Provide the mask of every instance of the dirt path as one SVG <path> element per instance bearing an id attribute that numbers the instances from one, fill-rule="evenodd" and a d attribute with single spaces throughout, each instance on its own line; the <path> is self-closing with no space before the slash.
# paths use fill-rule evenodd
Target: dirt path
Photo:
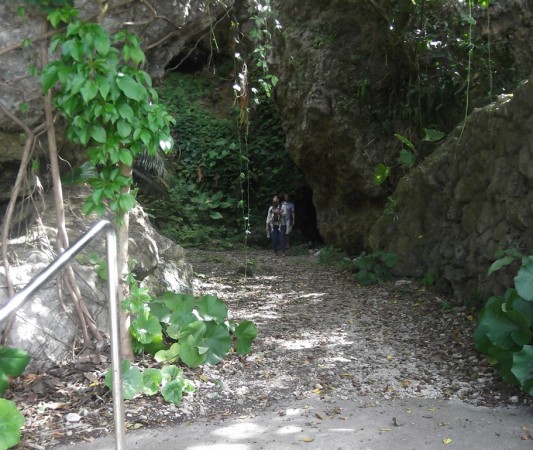
<path id="1" fill-rule="evenodd" d="M 504 387 L 491 368 L 474 349 L 471 336 L 475 326 L 474 315 L 464 307 L 449 307 L 448 302 L 418 284 L 405 280 L 366 287 L 358 286 L 350 275 L 320 264 L 317 257 L 308 255 L 276 257 L 269 251 L 251 251 L 248 258 L 253 276 L 244 277 L 242 273 L 244 254 L 195 251 L 189 255 L 198 275 L 195 288 L 198 293 L 215 293 L 227 301 L 230 311 L 240 319 L 247 318 L 255 321 L 260 331 L 253 353 L 243 363 L 227 364 L 224 370 L 231 372 L 224 379 L 230 391 L 238 394 L 231 399 L 260 407 L 273 400 L 291 398 L 304 398 L 314 392 L 347 400 L 354 396 L 377 395 L 387 398 L 423 398 L 458 399 L 473 405 L 493 406 L 499 404 L 529 402 L 518 391 Z"/>
<path id="2" fill-rule="evenodd" d="M 252 250 L 248 253 L 189 250 L 188 257 L 195 270 L 195 294 L 213 293 L 227 302 L 231 319 L 251 319 L 258 325 L 259 333 L 250 355 L 239 357 L 234 354 L 220 364 L 185 371 L 186 377 L 193 381 L 198 390 L 178 407 L 165 403 L 158 397 L 140 397 L 125 403 L 128 429 L 163 427 L 205 419 L 218 420 L 254 415 L 278 404 L 315 399 L 373 405 L 382 401 L 412 399 L 459 400 L 473 406 L 532 404 L 532 399 L 502 384 L 492 369 L 474 349 L 471 337 L 476 323 L 470 311 L 463 307 L 448 307 L 447 300 L 406 279 L 368 287 L 358 286 L 350 275 L 319 264 L 316 256 L 305 254 L 276 257 L 268 250 Z M 109 391 L 101 383 L 107 364 L 103 360 L 100 371 L 91 371 L 93 380 L 87 378 L 87 367 L 74 364 L 51 371 L 34 383 L 26 381 L 15 390 L 14 400 L 23 407 L 28 420 L 20 448 L 49 448 L 57 444 L 90 439 L 109 433 L 113 426 Z M 250 263 L 245 277 L 244 265 L 246 258 Z M 140 365 L 149 366 L 151 361 L 139 361 Z"/>

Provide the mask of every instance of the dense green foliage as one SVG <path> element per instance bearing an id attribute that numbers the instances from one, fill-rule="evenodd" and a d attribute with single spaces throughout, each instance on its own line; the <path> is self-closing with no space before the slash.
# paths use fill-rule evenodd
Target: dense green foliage
<path id="1" fill-rule="evenodd" d="M 160 393 L 165 400 L 176 405 L 181 404 L 184 393 L 191 393 L 195 391 L 194 385 L 183 376 L 183 370 L 175 365 L 166 365 L 160 369 L 156 368 L 147 368 L 142 371 L 128 360 L 121 361 L 121 372 L 123 384 L 123 393 L 124 399 L 131 399 L 140 394 L 143 394 L 151 396 Z M 111 389 L 113 380 L 112 373 L 109 369 L 105 376 L 105 383 L 107 387 Z"/>
<path id="2" fill-rule="evenodd" d="M 489 298 L 479 314 L 479 321 L 474 334 L 475 345 L 478 350 L 488 355 L 490 361 L 498 370 L 502 377 L 507 383 L 519 386 L 523 391 L 533 396 L 533 256 L 522 257 L 522 265 L 514 279 L 515 286 L 507 290 L 503 296 L 494 296 Z M 510 264 L 517 258 L 513 252 L 508 252 L 494 263 L 489 270 L 489 274 Z"/>
<path id="3" fill-rule="evenodd" d="M 223 301 L 212 295 L 197 296 L 167 292 L 156 298 L 150 296 L 147 289 L 138 285 L 134 278 L 130 277 L 131 291 L 130 296 L 124 301 L 123 306 L 133 318 L 130 327 L 134 350 L 138 353 L 152 354 L 157 362 L 163 364 L 162 369 L 152 368 L 141 371 L 137 366 L 131 365 L 130 361 L 122 361 L 122 368 L 124 398 L 130 399 L 141 393 L 152 395 L 159 393 L 168 401 L 177 404 L 181 403 L 183 394 L 193 392 L 194 385 L 183 377 L 183 369 L 171 364 L 181 362 L 192 368 L 205 364 L 216 364 L 223 360 L 232 349 L 240 355 L 248 354 L 257 335 L 257 328 L 253 322 L 244 320 L 239 323 L 228 319 L 228 309 Z M 111 370 L 106 373 L 106 385 L 111 388 L 112 380 Z"/>
<path id="4" fill-rule="evenodd" d="M 322 264 L 335 266 L 342 270 L 354 273 L 355 280 L 362 285 L 368 285 L 382 282 L 390 280 L 392 277 L 391 271 L 395 266 L 397 262 L 397 255 L 393 253 L 381 251 L 375 251 L 369 254 L 362 252 L 357 258 L 353 259 L 347 256 L 337 248 L 331 247 L 324 247 L 319 254 L 319 262 Z"/>
<path id="5" fill-rule="evenodd" d="M 130 297 L 124 301 L 124 307 L 133 317 L 130 329 L 134 342 L 134 348 L 138 353 L 145 352 L 153 354 L 158 362 L 168 362 L 181 361 L 190 367 L 196 367 L 204 363 L 217 364 L 230 352 L 235 337 L 235 347 L 240 355 L 250 353 L 252 342 L 258 333 L 255 325 L 249 321 L 243 321 L 239 324 L 228 320 L 228 311 L 224 302 L 213 295 L 206 295 L 196 298 L 192 295 L 167 292 L 156 298 L 151 297 L 145 288 L 132 286 Z"/>
<path id="6" fill-rule="evenodd" d="M 0 445 L 0 450 L 4 450 L 18 444 L 20 439 L 20 429 L 24 423 L 24 416 L 18 411 L 14 402 L 6 399 L 0 398 Z M 22 350 L 0 346 L 0 397 L 3 396 L 8 387 L 9 377 L 19 377 L 24 371 L 29 362 L 30 358 L 28 354 Z"/>
<path id="7" fill-rule="evenodd" d="M 99 24 L 77 21 L 78 11 L 69 7 L 52 11 L 48 18 L 54 27 L 68 23 L 66 32 L 56 34 L 52 40 L 51 52 L 59 51 L 59 59 L 48 63 L 41 73 L 41 83 L 45 93 L 57 85 L 60 87 L 53 95 L 54 106 L 64 115 L 68 122 L 67 136 L 69 140 L 86 148 L 89 161 L 96 170 L 96 177 L 85 180 L 93 187 L 93 194 L 86 199 L 84 209 L 85 214 L 93 212 L 104 214 L 108 205 L 117 215 L 118 220 L 135 205 L 135 193 L 127 191 L 132 182 L 131 177 L 124 173 L 120 166 L 131 167 L 134 159 L 146 151 L 152 155 L 161 150 L 167 152 L 172 149 L 169 125 L 173 120 L 158 101 L 158 93 L 153 89 L 150 76 L 140 68 L 145 60 L 138 37 L 121 31 L 112 37 Z"/>
<path id="8" fill-rule="evenodd" d="M 505 92 L 511 92 L 519 80 L 510 54 L 501 46 L 496 50 L 491 47 L 490 1 L 469 0 L 464 2 L 441 1 L 399 2 L 379 6 L 374 2 L 368 2 L 369 7 L 381 22 L 376 39 L 384 39 L 383 45 L 387 50 L 387 57 L 393 61 L 375 83 L 372 79 L 360 79 L 354 88 L 358 105 L 362 106 L 371 119 L 372 126 L 381 128 L 375 132 L 391 136 L 399 132 L 415 145 L 412 149 L 404 149 L 400 158 L 388 158 L 376 173 L 376 183 L 381 184 L 391 175 L 388 188 L 392 188 L 403 174 L 402 170 L 387 173 L 385 167 L 397 168 L 415 161 L 420 162 L 436 148 L 434 135 L 429 140 L 427 130 L 436 130 L 447 135 L 458 123 L 464 122 L 473 109 L 495 100 L 496 95 Z"/>
<path id="9" fill-rule="evenodd" d="M 162 233 L 183 245 L 200 245 L 208 241 L 214 245 L 233 242 L 242 242 L 245 235 L 245 219 L 249 219 L 253 235 L 262 233 L 264 217 L 272 196 L 285 191 L 290 192 L 293 198 L 297 198 L 304 186 L 303 176 L 285 152 L 281 122 L 270 100 L 266 99 L 250 112 L 248 133 L 239 128 L 239 110 L 231 101 L 230 83 L 226 79 L 204 72 L 192 74 L 170 73 L 158 89 L 161 100 L 176 119 L 172 132 L 177 145 L 176 158 L 167 160 L 175 176 L 167 181 L 170 197 L 154 199 L 143 195 L 143 205 L 154 218 L 154 222 Z"/>

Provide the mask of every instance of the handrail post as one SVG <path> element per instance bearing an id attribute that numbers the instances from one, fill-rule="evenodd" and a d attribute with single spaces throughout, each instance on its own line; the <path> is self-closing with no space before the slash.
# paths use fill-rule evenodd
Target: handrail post
<path id="1" fill-rule="evenodd" d="M 108 296 L 110 304 L 111 353 L 112 373 L 112 386 L 113 406 L 115 429 L 115 446 L 116 450 L 121 450 L 125 449 L 125 425 L 123 391 L 120 363 L 120 323 L 118 298 L 118 285 L 119 275 L 118 271 L 117 240 L 114 226 L 107 227 L 106 238 L 106 243 L 108 266 L 108 277 L 109 281 L 108 286 L 109 291 Z M 109 264 L 110 261 L 114 261 L 114 264 Z"/>
<path id="2" fill-rule="evenodd" d="M 118 267 L 116 233 L 113 224 L 105 219 L 96 223 L 78 239 L 75 243 L 62 253 L 51 263 L 31 280 L 25 287 L 14 295 L 7 304 L 0 309 L 0 323 L 21 307 L 31 296 L 37 290 L 58 272 L 77 254 L 102 231 L 106 230 L 106 243 L 108 274 L 108 297 L 110 308 L 111 350 L 113 407 L 115 426 L 115 450 L 125 450 L 125 427 L 121 372 L 120 367 L 120 330 L 118 296 L 118 282 L 119 278 Z"/>

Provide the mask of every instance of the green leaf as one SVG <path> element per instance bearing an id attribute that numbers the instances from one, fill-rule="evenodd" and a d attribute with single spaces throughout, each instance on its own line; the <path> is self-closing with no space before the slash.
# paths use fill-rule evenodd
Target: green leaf
<path id="1" fill-rule="evenodd" d="M 165 384 L 171 381 L 175 380 L 179 380 L 183 378 L 183 370 L 177 366 L 175 365 L 166 365 L 161 369 L 161 373 L 163 378 L 163 384 Z"/>
<path id="2" fill-rule="evenodd" d="M 425 135 L 423 139 L 425 141 L 433 142 L 436 141 L 440 140 L 445 137 L 445 133 L 442 132 L 437 130 L 424 128 Z"/>
<path id="3" fill-rule="evenodd" d="M 94 45 L 97 52 L 102 56 L 106 56 L 110 49 L 110 40 L 109 36 L 106 31 L 100 28 L 98 33 L 95 34 L 94 39 Z"/>
<path id="4" fill-rule="evenodd" d="M 143 392 L 148 395 L 154 395 L 158 393 L 160 389 L 160 385 L 163 379 L 161 372 L 161 370 L 153 368 L 149 368 L 144 370 L 142 374 Z"/>
<path id="5" fill-rule="evenodd" d="M 132 130 L 132 128 L 130 124 L 126 121 L 123 119 L 121 119 L 117 121 L 117 130 L 120 137 L 124 138 L 129 136 Z"/>
<path id="6" fill-rule="evenodd" d="M 145 88 L 131 77 L 127 75 L 123 74 L 119 74 L 116 80 L 117 85 L 122 92 L 129 98 L 133 100 L 140 101 L 146 98 L 147 94 Z"/>
<path id="7" fill-rule="evenodd" d="M 126 193 L 120 195 L 119 202 L 120 208 L 124 211 L 128 211 L 134 208 L 136 204 L 136 202 L 135 198 L 132 194 L 128 193 Z"/>
<path id="8" fill-rule="evenodd" d="M 415 154 L 409 150 L 403 149 L 400 151 L 400 155 L 399 158 L 401 163 L 409 167 L 411 167 L 415 164 L 416 158 Z"/>
<path id="9" fill-rule="evenodd" d="M 185 311 L 176 311 L 172 313 L 169 319 L 169 324 L 166 331 L 169 337 L 175 339 L 179 339 L 182 330 L 188 325 L 193 322 L 197 321 L 197 317 L 191 312 Z"/>
<path id="10" fill-rule="evenodd" d="M 501 258 L 500 258 L 492 263 L 488 270 L 488 275 L 490 275 L 501 268 L 511 264 L 512 263 L 516 260 L 516 258 L 512 256 L 505 256 Z"/>
<path id="11" fill-rule="evenodd" d="M 530 395 L 533 395 L 533 345 L 525 345 L 521 350 L 513 355 L 513 363 L 511 371 L 518 381 L 523 390 Z"/>
<path id="12" fill-rule="evenodd" d="M 123 389 L 124 399 L 131 399 L 141 392 L 143 389 L 143 381 L 141 371 L 135 366 L 131 366 L 131 362 L 128 360 L 123 360 L 121 363 L 121 373 L 123 384 Z M 110 367 L 105 376 L 105 385 L 110 389 L 112 389 L 112 371 Z"/>
<path id="13" fill-rule="evenodd" d="M 182 400 L 182 396 L 184 385 L 184 380 L 182 379 L 180 380 L 175 380 L 171 381 L 163 386 L 161 393 L 163 397 L 166 401 L 177 405 L 181 404 Z"/>
<path id="14" fill-rule="evenodd" d="M 20 440 L 20 429 L 24 424 L 25 420 L 23 415 L 18 410 L 14 402 L 1 398 L 0 399 L 0 448 L 3 450 L 16 446 Z"/>
<path id="15" fill-rule="evenodd" d="M 177 311 L 192 312 L 195 307 L 195 299 L 193 295 L 187 294 L 180 294 L 169 291 L 166 291 L 162 296 L 157 299 L 163 302 L 168 309 L 172 311 Z"/>
<path id="16" fill-rule="evenodd" d="M 124 102 L 124 103 L 119 104 L 119 106 L 117 107 L 120 117 L 127 120 L 127 121 L 132 122 L 134 118 L 134 112 L 130 105 Z"/>
<path id="17" fill-rule="evenodd" d="M 2 394 L 8 389 L 9 385 L 9 379 L 5 373 L 1 371 L 0 372 L 0 395 L 4 395 Z"/>
<path id="18" fill-rule="evenodd" d="M 398 139 L 404 144 L 408 146 L 411 150 L 414 150 L 415 148 L 414 144 L 407 138 L 400 134 L 394 134 L 394 136 Z"/>
<path id="19" fill-rule="evenodd" d="M 86 104 L 91 100 L 97 96 L 98 90 L 99 87 L 97 83 L 89 80 L 84 85 L 80 90 L 83 99 Z"/>
<path id="20" fill-rule="evenodd" d="M 26 351 L 22 350 L 13 348 L 9 348 L 4 346 L 0 346 L 0 371 L 11 377 L 17 377 L 21 375 L 24 371 L 30 361 L 30 357 Z"/>
<path id="21" fill-rule="evenodd" d="M 142 344 L 147 344 L 151 342 L 157 336 L 161 336 L 161 326 L 158 319 L 152 315 L 145 316 L 142 314 L 132 321 L 130 330 L 132 335 Z"/>
<path id="22" fill-rule="evenodd" d="M 205 353 L 201 354 L 198 347 L 202 341 L 206 328 L 205 322 L 200 321 L 196 321 L 185 327 L 181 334 L 179 344 L 180 342 L 180 350 L 179 355 L 182 361 L 191 368 L 194 368 L 204 363 L 206 359 Z"/>
<path id="23" fill-rule="evenodd" d="M 96 125 L 91 128 L 90 136 L 97 142 L 100 143 L 106 143 L 107 137 L 106 131 L 103 127 L 99 125 Z"/>
<path id="24" fill-rule="evenodd" d="M 374 180 L 375 184 L 379 186 L 380 185 L 389 177 L 391 173 L 391 169 L 389 166 L 385 166 L 383 163 L 379 163 L 375 170 L 374 175 Z"/>
<path id="25" fill-rule="evenodd" d="M 119 158 L 120 162 L 127 166 L 131 167 L 133 163 L 133 157 L 130 151 L 126 149 L 121 149 L 119 152 Z M 132 207 L 134 207 L 136 203 L 134 203 Z"/>
<path id="26" fill-rule="evenodd" d="M 57 64 L 53 63 L 49 63 L 43 70 L 40 77 L 40 81 L 43 92 L 47 93 L 49 89 L 53 87 L 58 81 Z"/>
<path id="27" fill-rule="evenodd" d="M 180 345 L 174 342 L 168 350 L 160 350 L 155 354 L 154 359 L 158 362 L 167 362 L 165 363 L 177 361 L 179 359 Z"/>
<path id="28" fill-rule="evenodd" d="M 208 294 L 203 296 L 199 298 L 197 307 L 200 317 L 207 321 L 213 320 L 218 322 L 222 322 L 226 320 L 228 312 L 226 304 L 223 301 L 216 297 Z"/>
<path id="29" fill-rule="evenodd" d="M 101 76 L 97 76 L 96 79 L 98 85 L 98 89 L 102 98 L 106 100 L 109 93 L 110 89 L 110 84 L 107 78 Z"/>
<path id="30" fill-rule="evenodd" d="M 236 350 L 238 354 L 243 355 L 248 354 L 251 350 L 251 345 L 253 341 L 257 335 L 257 329 L 256 325 L 252 321 L 244 320 L 237 326 L 234 332 L 237 339 L 237 346 Z"/>
<path id="31" fill-rule="evenodd" d="M 214 212 L 210 214 L 210 216 L 211 219 L 216 220 L 222 219 L 223 217 L 221 213 L 217 211 Z"/>
<path id="32" fill-rule="evenodd" d="M 514 279 L 516 289 L 519 295 L 524 299 L 528 301 L 533 301 L 533 256 L 529 256 L 528 258 L 525 258 L 525 263 L 523 262 L 521 267 L 517 275 Z"/>
<path id="33" fill-rule="evenodd" d="M 207 347 L 206 356 L 206 363 L 214 365 L 223 360 L 231 348 L 231 340 L 228 328 L 224 325 L 213 322 L 208 322 L 206 325 L 206 329 L 202 346 Z"/>

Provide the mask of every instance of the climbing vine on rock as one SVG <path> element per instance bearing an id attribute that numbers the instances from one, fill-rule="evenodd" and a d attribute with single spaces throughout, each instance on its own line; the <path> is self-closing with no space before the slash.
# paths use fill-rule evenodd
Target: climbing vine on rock
<path id="1" fill-rule="evenodd" d="M 87 181 L 93 188 L 93 194 L 87 198 L 84 207 L 84 212 L 103 214 L 106 210 L 106 204 L 120 218 L 135 205 L 135 192 L 124 192 L 132 183 L 131 177 L 124 174 L 120 166 L 131 167 L 134 159 L 146 149 L 151 155 L 160 150 L 168 153 L 172 148 L 169 125 L 174 121 L 158 101 L 158 95 L 152 84 L 150 76 L 141 69 L 145 59 L 137 36 L 124 32 L 119 32 L 112 36 L 97 23 L 85 23 L 76 19 L 77 10 L 68 8 L 51 12 L 48 18 L 55 28 L 64 21 L 69 23 L 66 32 L 58 34 L 52 39 L 51 50 L 59 53 L 59 59 L 51 62 L 42 70 L 41 83 L 45 92 L 59 84 L 59 88 L 54 94 L 54 105 L 64 115 L 68 122 L 67 136 L 69 140 L 86 148 L 90 162 L 98 169 L 98 176 Z"/>

